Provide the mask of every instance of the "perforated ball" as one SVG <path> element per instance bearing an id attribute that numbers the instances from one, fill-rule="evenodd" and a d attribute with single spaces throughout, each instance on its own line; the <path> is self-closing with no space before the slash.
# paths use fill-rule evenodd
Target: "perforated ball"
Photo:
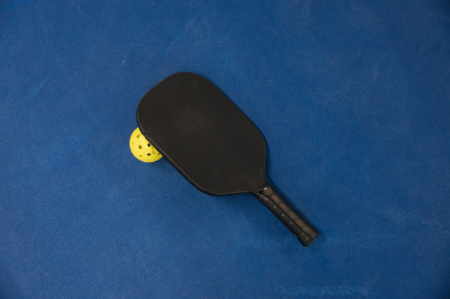
<path id="1" fill-rule="evenodd" d="M 150 162 L 154 162 L 162 158 L 162 156 L 146 139 L 137 127 L 131 135 L 129 145 L 130 143 L 130 149 L 133 154 L 138 160 L 149 163 Z"/>

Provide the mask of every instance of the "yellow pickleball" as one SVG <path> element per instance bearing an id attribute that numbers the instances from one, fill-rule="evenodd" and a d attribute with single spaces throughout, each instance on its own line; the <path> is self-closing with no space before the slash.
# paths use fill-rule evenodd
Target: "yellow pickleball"
<path id="1" fill-rule="evenodd" d="M 146 139 L 137 127 L 131 135 L 129 145 L 130 143 L 130 149 L 133 154 L 138 160 L 149 163 L 150 162 L 154 162 L 162 158 L 162 156 Z"/>

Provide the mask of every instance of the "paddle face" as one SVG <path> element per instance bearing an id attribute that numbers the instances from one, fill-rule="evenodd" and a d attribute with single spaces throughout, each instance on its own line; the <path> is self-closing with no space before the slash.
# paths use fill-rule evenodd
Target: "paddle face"
<path id="1" fill-rule="evenodd" d="M 140 101 L 137 111 L 137 120 L 139 128 L 149 142 L 192 184 L 201 191 L 213 195 L 224 195 L 259 191 L 265 184 L 264 176 L 266 151 L 264 139 L 260 131 L 225 95 L 206 79 L 198 75 L 190 73 L 178 73 L 168 77 L 148 92 Z"/>

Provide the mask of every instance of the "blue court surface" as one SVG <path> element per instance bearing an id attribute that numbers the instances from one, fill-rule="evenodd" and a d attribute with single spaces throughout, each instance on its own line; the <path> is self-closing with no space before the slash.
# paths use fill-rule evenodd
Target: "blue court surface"
<path id="1" fill-rule="evenodd" d="M 420 298 L 450 298 L 450 2 L 442 0 L 393 1 L 194 1 L 98 1 L 2 0 L 0 10 L 0 298 Z M 258 200 L 248 194 L 213 198 L 196 190 L 164 159 L 152 164 L 142 163 L 132 156 L 127 142 L 136 125 L 136 107 L 143 95 L 168 75 L 186 70 L 208 78 L 259 127 L 267 143 L 266 174 L 270 183 L 321 232 L 314 243 L 304 249 L 295 238 Z"/>

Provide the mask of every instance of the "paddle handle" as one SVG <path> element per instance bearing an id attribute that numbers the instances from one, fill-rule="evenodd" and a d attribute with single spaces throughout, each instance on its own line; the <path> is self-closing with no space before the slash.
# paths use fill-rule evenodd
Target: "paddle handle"
<path id="1" fill-rule="evenodd" d="M 253 195 L 276 216 L 297 238 L 301 244 L 305 247 L 311 244 L 318 235 L 318 231 L 310 225 L 297 214 L 271 186 L 267 183 L 261 190 Z"/>

